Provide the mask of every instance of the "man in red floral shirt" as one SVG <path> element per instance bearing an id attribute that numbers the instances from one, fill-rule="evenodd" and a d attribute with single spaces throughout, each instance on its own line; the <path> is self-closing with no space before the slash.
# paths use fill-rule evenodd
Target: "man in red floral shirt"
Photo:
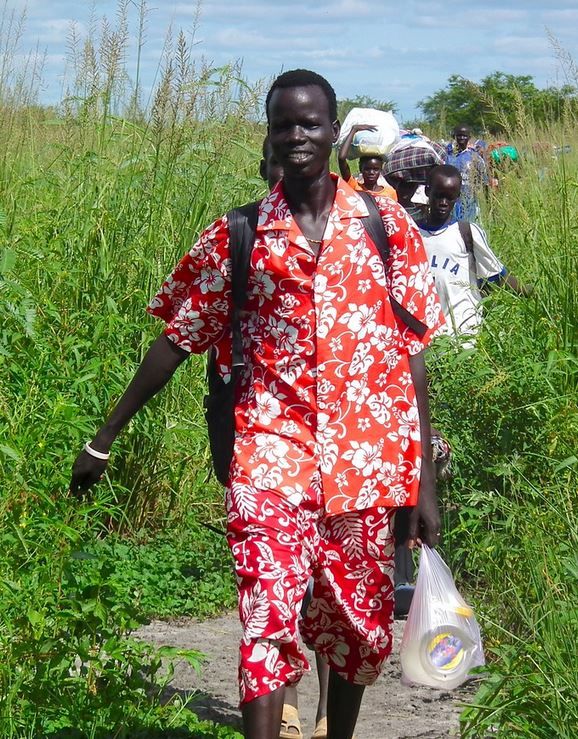
<path id="1" fill-rule="evenodd" d="M 298 643 L 297 617 L 310 574 L 315 580 L 313 598 L 299 631 L 329 665 L 328 732 L 329 739 L 351 739 L 364 688 L 375 681 L 392 645 L 393 575 L 392 516 L 398 506 L 412 506 L 410 542 L 437 544 L 440 524 L 429 444 L 430 429 L 423 350 L 443 321 L 420 234 L 395 201 L 377 198 L 391 252 L 386 266 L 362 224 L 368 210 L 359 196 L 342 180 L 329 172 L 329 155 L 339 132 L 334 91 L 325 79 L 305 69 L 282 74 L 273 84 L 266 100 L 269 141 L 285 176 L 260 205 L 241 327 L 245 364 L 238 388 L 235 449 L 226 491 L 227 535 L 236 566 L 241 623 L 240 686 L 245 735 L 250 739 L 278 738 L 285 684 L 296 684 L 309 665 Z M 231 266 L 226 215 L 207 228 L 154 297 L 148 309 L 167 323 L 164 333 L 154 342 L 114 412 L 74 463 L 72 492 L 88 488 L 102 473 L 113 440 L 132 417 L 169 379 L 188 354 L 216 346 L 221 374 L 226 381 L 231 375 Z"/>

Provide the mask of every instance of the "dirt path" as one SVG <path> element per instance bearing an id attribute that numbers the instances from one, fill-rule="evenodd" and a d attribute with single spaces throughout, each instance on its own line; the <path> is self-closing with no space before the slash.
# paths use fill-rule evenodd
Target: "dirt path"
<path id="1" fill-rule="evenodd" d="M 202 622 L 187 620 L 169 623 L 154 622 L 139 631 L 139 636 L 153 644 L 192 648 L 205 653 L 207 660 L 201 675 L 196 675 L 188 665 L 181 663 L 176 668 L 172 689 L 189 693 L 193 689 L 200 692 L 193 708 L 199 716 L 240 728 L 240 716 L 238 708 L 237 659 L 240 630 L 236 613 L 230 613 L 221 617 Z M 356 731 L 356 739 L 439 739 L 459 736 L 458 723 L 460 705 L 472 695 L 473 687 L 459 689 L 450 693 L 422 687 L 409 688 L 401 684 L 398 650 L 404 623 L 395 622 L 396 645 L 385 671 L 374 686 L 366 690 Z M 303 677 L 300 686 L 300 712 L 303 735 L 308 739 L 313 732 L 317 695 L 316 677 L 314 670 Z"/>

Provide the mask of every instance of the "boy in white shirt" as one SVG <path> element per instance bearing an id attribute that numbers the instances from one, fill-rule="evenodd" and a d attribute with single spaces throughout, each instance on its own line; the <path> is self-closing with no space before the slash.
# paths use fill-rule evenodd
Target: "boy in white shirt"
<path id="1" fill-rule="evenodd" d="M 482 319 L 480 303 L 482 298 L 481 288 L 489 283 L 508 286 L 518 294 L 528 296 L 533 288 L 529 286 L 522 286 L 516 278 L 510 274 L 489 246 L 486 234 L 477 224 L 457 221 L 454 216 L 454 206 L 460 195 L 461 187 L 461 176 L 459 170 L 451 165 L 441 165 L 432 168 L 428 176 L 425 193 L 430 198 L 425 222 L 418 224 L 421 232 L 445 318 L 447 332 L 460 336 L 472 336 L 477 333 Z"/>

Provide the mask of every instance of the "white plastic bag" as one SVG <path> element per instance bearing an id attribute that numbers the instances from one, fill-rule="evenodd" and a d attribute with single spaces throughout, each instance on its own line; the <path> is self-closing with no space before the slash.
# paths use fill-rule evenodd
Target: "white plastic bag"
<path id="1" fill-rule="evenodd" d="M 355 134 L 348 158 L 355 159 L 364 156 L 378 155 L 382 156 L 388 153 L 393 145 L 398 141 L 400 135 L 398 122 L 390 111 L 383 111 L 371 108 L 352 108 L 342 123 L 340 135 L 337 145 L 341 145 L 355 124 L 366 124 L 376 126 L 377 131 L 361 131 Z"/>
<path id="2" fill-rule="evenodd" d="M 443 689 L 454 689 L 465 681 L 473 667 L 484 665 L 485 661 L 479 627 L 472 610 L 458 592 L 449 569 L 441 557 L 435 550 L 423 545 L 421 549 L 417 582 L 402 639 L 400 650 L 400 658 L 402 670 L 402 682 L 420 684 Z"/>

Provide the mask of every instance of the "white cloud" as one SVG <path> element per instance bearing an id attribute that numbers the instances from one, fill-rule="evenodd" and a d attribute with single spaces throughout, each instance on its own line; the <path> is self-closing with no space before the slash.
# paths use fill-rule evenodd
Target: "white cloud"
<path id="1" fill-rule="evenodd" d="M 495 38 L 492 43 L 492 48 L 496 51 L 508 56 L 525 56 L 527 61 L 527 56 L 538 56 L 548 52 L 550 48 L 550 46 L 546 36 L 541 37 L 537 36 L 524 36 L 510 35 Z"/>

